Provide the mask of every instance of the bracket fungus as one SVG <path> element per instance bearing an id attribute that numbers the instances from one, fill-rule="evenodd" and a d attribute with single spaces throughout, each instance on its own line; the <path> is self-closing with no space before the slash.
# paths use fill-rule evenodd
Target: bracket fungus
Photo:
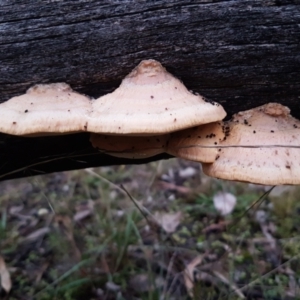
<path id="1" fill-rule="evenodd" d="M 112 156 L 134 159 L 139 159 L 146 158 L 160 154 L 165 152 L 165 146 L 167 141 L 168 135 L 152 136 L 145 136 L 141 137 L 137 136 L 113 136 L 96 134 L 92 133 L 90 136 L 90 140 L 94 148 L 96 148 L 101 152 L 108 154 Z"/>
<path id="2" fill-rule="evenodd" d="M 225 138 L 225 132 L 224 127 L 220 121 L 211 123 L 171 133 L 166 152 L 172 155 L 182 158 L 195 161 L 202 162 L 210 163 L 215 161 L 219 150 L 216 146 Z"/>
<path id="3" fill-rule="evenodd" d="M 246 111 L 238 113 L 229 121 L 224 123 L 228 130 L 226 139 L 220 145 L 218 159 L 213 163 L 207 164 L 203 164 L 203 170 L 205 174 L 222 179 L 242 181 L 268 185 L 291 184 L 300 184 L 300 121 L 291 116 L 289 108 L 276 103 L 271 103 Z"/>
<path id="4" fill-rule="evenodd" d="M 27 90 L 26 94 L 12 98 L 5 102 L 0 104 L 0 131 L 4 133 L 15 135 L 32 135 L 36 136 L 40 135 L 70 133 L 78 132 L 87 130 L 87 116 L 91 109 L 91 102 L 89 98 L 73 91 L 70 86 L 64 83 L 56 83 L 52 84 L 42 84 L 36 85 Z"/>
<path id="5" fill-rule="evenodd" d="M 119 88 L 114 91 L 95 100 L 92 105 L 93 109 L 88 122 L 88 131 L 93 132 L 107 134 L 121 134 L 142 136 L 147 135 L 159 135 L 195 126 L 220 120 L 227 116 L 222 106 L 214 102 L 208 102 L 202 97 L 198 95 L 194 95 L 176 78 L 165 70 L 165 68 L 158 62 L 154 60 L 144 60 L 128 75 L 124 78 Z"/>

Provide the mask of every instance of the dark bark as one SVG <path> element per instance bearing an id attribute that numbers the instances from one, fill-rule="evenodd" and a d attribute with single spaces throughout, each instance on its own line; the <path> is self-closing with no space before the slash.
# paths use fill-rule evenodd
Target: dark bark
<path id="1" fill-rule="evenodd" d="M 23 1 L 1 0 L 0 8 L 0 102 L 6 101 L 11 97 L 25 92 L 27 88 L 37 83 L 66 82 L 76 90 L 94 97 L 102 95 L 115 89 L 126 74 L 143 59 L 152 58 L 159 60 L 172 73 L 181 79 L 188 88 L 222 104 L 229 114 L 254 107 L 269 102 L 279 102 L 290 107 L 294 116 L 300 118 L 298 104 L 300 93 L 300 0 L 235 0 L 231 1 L 187 0 L 166 0 L 148 1 L 144 0 L 76 1 L 41 1 L 27 0 Z M 92 166 L 124 163 L 124 161 L 102 155 L 80 156 L 83 150 L 89 153 L 96 153 L 90 146 L 86 135 L 29 139 L 0 135 L 0 179 L 11 178 L 44 172 Z M 72 154 L 79 154 L 76 158 L 66 158 L 29 168 L 26 172 L 18 172 L 5 176 L 3 174 L 40 160 L 44 157 L 64 157 Z M 127 163 L 136 163 L 128 159 Z"/>
<path id="2" fill-rule="evenodd" d="M 17 138 L 7 135 L 2 135 L 0 143 L 1 162 L 0 169 L 0 180 L 36 175 L 53 172 L 60 170 L 67 170 L 85 168 L 99 165 L 104 166 L 135 163 L 138 164 L 144 163 L 159 159 L 171 157 L 165 154 L 159 155 L 151 158 L 140 160 L 133 160 L 118 158 L 102 154 L 91 147 L 89 141 L 89 135 L 86 133 L 72 135 L 35 138 Z"/>

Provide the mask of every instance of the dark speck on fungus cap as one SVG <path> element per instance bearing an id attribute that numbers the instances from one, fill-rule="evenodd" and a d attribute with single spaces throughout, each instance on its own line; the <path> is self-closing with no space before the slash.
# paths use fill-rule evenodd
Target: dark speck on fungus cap
<path id="1" fill-rule="evenodd" d="M 203 164 L 203 170 L 205 174 L 222 179 L 242 181 L 250 182 L 258 184 L 275 185 L 284 184 L 300 184 L 300 149 L 294 147 L 300 147 L 300 121 L 291 116 L 289 108 L 276 103 L 271 103 L 246 111 L 238 113 L 233 116 L 232 120 L 225 122 L 225 125 L 230 127 L 230 136 L 219 144 L 221 150 L 219 159 L 213 163 L 207 164 Z M 240 120 L 245 120 L 253 126 L 247 126 L 244 121 Z"/>

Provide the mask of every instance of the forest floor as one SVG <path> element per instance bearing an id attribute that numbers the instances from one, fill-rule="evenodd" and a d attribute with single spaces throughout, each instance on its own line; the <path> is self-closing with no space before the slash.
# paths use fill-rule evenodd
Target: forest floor
<path id="1" fill-rule="evenodd" d="M 171 159 L 144 165 L 106 167 L 59 173 L 1 182 L 0 189 L 0 299 L 18 300 L 89 299 L 102 300 L 119 299 L 133 300 L 228 299 L 300 299 L 300 214 L 299 187 L 270 187 L 217 180 L 204 176 L 201 172 L 199 164 L 182 160 Z"/>

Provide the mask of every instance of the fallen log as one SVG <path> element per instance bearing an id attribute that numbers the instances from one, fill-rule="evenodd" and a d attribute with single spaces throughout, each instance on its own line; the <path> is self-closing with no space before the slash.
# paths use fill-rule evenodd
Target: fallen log
<path id="1" fill-rule="evenodd" d="M 143 59 L 153 58 L 158 60 L 173 74 L 182 80 L 188 88 L 222 104 L 230 116 L 231 114 L 270 102 L 277 102 L 290 107 L 293 116 L 300 118 L 300 111 L 298 107 L 300 92 L 300 2 L 296 0 L 237 0 L 233 1 L 183 0 L 138 1 L 130 0 L 87 1 L 83 0 L 73 1 L 10 1 L 2 0 L 0 6 L 0 103 L 23 93 L 31 86 L 38 83 L 66 82 L 75 90 L 93 97 L 98 97 L 114 90 L 125 76 Z M 0 180 L 56 171 L 89 167 L 94 166 L 143 162 L 170 157 L 165 155 L 145 160 L 130 160 L 115 158 L 99 153 L 91 147 L 87 134 L 77 134 L 65 136 L 34 138 L 23 138 L 0 134 Z"/>

